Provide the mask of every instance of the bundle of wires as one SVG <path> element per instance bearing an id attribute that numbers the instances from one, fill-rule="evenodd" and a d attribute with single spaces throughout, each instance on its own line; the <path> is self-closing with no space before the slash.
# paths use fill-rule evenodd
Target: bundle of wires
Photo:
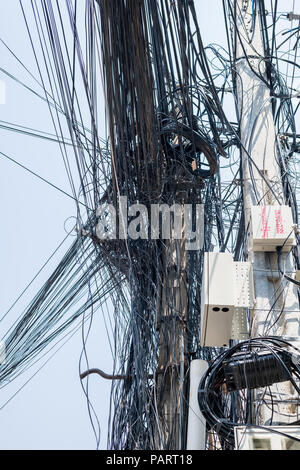
<path id="1" fill-rule="evenodd" d="M 198 396 L 199 406 L 206 420 L 208 429 L 218 435 L 222 448 L 234 448 L 234 427 L 240 425 L 255 425 L 251 405 L 251 390 L 258 389 L 265 389 L 275 383 L 290 381 L 297 393 L 299 402 L 300 398 L 299 380 L 300 376 L 300 350 L 288 342 L 281 339 L 269 337 L 260 337 L 241 342 L 218 355 L 211 363 L 199 384 Z M 261 401 L 263 401 L 266 391 L 261 390 Z M 275 398 L 271 406 L 276 407 Z"/>
<path id="2" fill-rule="evenodd" d="M 225 24 L 228 35 L 228 51 L 214 44 L 204 48 L 193 0 L 98 0 L 54 2 L 48 0 L 20 2 L 39 76 L 35 81 L 38 86 L 34 93 L 48 105 L 55 132 L 55 136 L 3 122 L 0 127 L 57 141 L 76 204 L 78 224 L 84 231 L 17 322 L 5 336 L 8 349 L 8 362 L 1 370 L 2 385 L 6 383 L 32 363 L 49 344 L 90 309 L 94 311 L 110 298 L 114 305 L 110 333 L 115 375 L 126 379 L 112 382 L 108 446 L 115 449 L 173 449 L 179 425 L 162 419 L 165 395 L 174 409 L 179 402 L 184 403 L 180 411 L 181 432 L 186 417 L 187 373 L 190 359 L 196 357 L 212 360 L 220 351 L 203 350 L 200 345 L 201 289 L 204 251 L 233 251 L 235 260 L 245 260 L 246 230 L 243 209 L 241 150 L 239 118 L 229 110 L 228 99 L 235 106 L 237 76 L 234 69 L 235 51 L 231 48 L 230 29 L 236 30 L 233 0 L 223 0 Z M 97 207 L 104 202 L 117 206 L 120 196 L 127 196 L 129 204 L 142 203 L 149 209 L 151 204 L 181 202 L 204 205 L 204 249 L 188 252 L 182 260 L 177 244 L 171 258 L 168 243 L 160 239 L 98 240 L 95 232 Z M 294 102 L 298 52 L 291 44 L 285 52 L 279 43 L 277 1 L 271 3 L 269 24 L 264 0 L 253 0 L 253 11 L 259 10 L 263 33 L 267 74 L 256 72 L 270 89 L 278 138 L 278 160 L 282 173 L 285 203 L 292 207 L 295 223 L 298 217 L 297 199 L 299 164 L 295 155 L 297 151 L 296 115 L 300 108 Z M 214 381 L 215 388 L 210 397 L 220 421 L 207 416 L 212 430 L 222 429 L 222 438 L 232 443 L 232 425 L 223 430 L 223 421 L 246 423 L 250 420 L 250 397 L 248 392 L 233 391 L 227 396 Z M 99 134 L 105 118 L 109 137 L 104 141 Z M 102 111 L 99 87 L 103 82 L 106 116 Z M 275 312 L 281 296 L 276 292 L 270 310 Z M 299 31 L 287 31 L 292 40 L 298 41 Z M 184 365 L 179 372 L 178 360 L 181 350 Z M 229 358 L 221 353 L 215 364 Z M 299 264 L 298 252 L 294 249 L 295 265 Z M 183 348 L 179 331 L 187 338 Z M 182 280 L 182 290 L 175 287 L 177 280 Z M 171 272 L 174 286 L 168 285 Z M 177 388 L 180 373 L 181 391 Z M 29 89 L 22 79 L 19 84 Z M 183 315 L 183 304 L 188 314 Z"/>
<path id="3" fill-rule="evenodd" d="M 109 265 L 100 250 L 96 251 L 92 242 L 89 238 L 78 237 L 63 258 L 45 284 L 36 295 L 25 310 L 7 332 L 3 339 L 5 346 L 5 362 L 0 365 L 0 389 L 9 383 L 30 367 L 42 354 L 49 350 L 49 346 L 58 341 L 64 333 L 68 333 L 71 327 L 86 314 L 91 310 L 95 311 L 118 291 L 122 282 L 122 276 L 119 276 L 114 267 Z"/>

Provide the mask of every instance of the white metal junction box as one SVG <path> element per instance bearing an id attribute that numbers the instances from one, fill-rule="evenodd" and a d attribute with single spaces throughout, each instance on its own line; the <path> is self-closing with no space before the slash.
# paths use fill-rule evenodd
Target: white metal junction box
<path id="1" fill-rule="evenodd" d="M 201 306 L 201 346 L 221 347 L 229 345 L 229 339 L 244 339 L 247 334 L 246 308 L 252 308 L 254 300 L 253 289 L 253 279 L 251 263 L 245 262 L 234 262 L 232 253 L 205 253 L 204 261 L 202 285 Z"/>
<path id="2" fill-rule="evenodd" d="M 267 206 L 252 206 L 251 210 L 252 232 L 253 251 L 271 252 L 276 251 L 276 247 L 281 246 L 283 251 L 290 251 L 291 247 L 295 245 L 295 237 L 294 226 L 291 208 L 288 206 L 271 205 Z"/>
<path id="3" fill-rule="evenodd" d="M 268 426 L 263 429 L 255 427 L 238 426 L 234 428 L 235 440 L 235 450 L 300 450 L 300 441 L 295 440 L 300 438 L 300 426 L 281 426 Z"/>

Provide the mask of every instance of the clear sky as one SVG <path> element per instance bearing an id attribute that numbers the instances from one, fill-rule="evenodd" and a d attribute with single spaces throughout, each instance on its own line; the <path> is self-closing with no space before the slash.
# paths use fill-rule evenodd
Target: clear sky
<path id="1" fill-rule="evenodd" d="M 6 402 L 30 375 L 26 376 L 0 392 L 0 449 L 95 449 L 95 441 L 87 410 L 86 402 L 78 375 L 78 362 L 82 347 L 82 339 L 79 331 L 55 356 L 3 409 Z M 0 234 L 1 241 L 0 304 L 0 317 L 4 314 L 65 236 L 64 222 L 70 217 L 76 215 L 74 202 L 0 156 L 0 196 L 2 227 Z M 65 190 L 69 187 L 58 145 L 0 129 L 0 150 Z M 6 85 L 6 104 L 0 106 L 0 120 L 53 133 L 47 105 L 10 78 L 0 70 L 0 80 L 4 80 Z M 1 0 L 0 37 L 32 72 L 36 74 L 36 67 L 18 0 Z M 225 45 L 222 0 L 195 0 L 204 43 L 216 42 Z M 98 367 L 110 373 L 111 363 L 102 317 L 100 311 L 93 327 L 93 332 L 88 344 L 91 367 Z M 101 448 L 106 448 L 107 423 L 109 403 L 110 383 L 94 375 L 90 381 L 90 396 L 100 421 L 102 433 Z M 19 316 L 33 295 L 47 278 L 72 241 L 70 239 L 9 316 L 8 323 Z M 33 80 L 0 42 L 0 67 L 30 85 Z M 0 337 L 4 332 L 7 325 L 4 321 L 0 326 Z"/>

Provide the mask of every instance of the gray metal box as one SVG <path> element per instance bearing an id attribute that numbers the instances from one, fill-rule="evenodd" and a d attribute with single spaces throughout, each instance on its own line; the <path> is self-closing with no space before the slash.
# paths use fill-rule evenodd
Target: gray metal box
<path id="1" fill-rule="evenodd" d="M 246 308 L 252 308 L 254 300 L 253 289 L 253 280 L 251 263 L 245 262 L 234 262 L 232 253 L 205 253 L 203 273 L 201 303 L 201 346 L 221 347 L 229 345 L 229 339 L 247 339 Z"/>
<path id="2" fill-rule="evenodd" d="M 287 206 L 270 205 L 268 206 L 253 206 L 251 209 L 252 233 L 253 250 L 256 251 L 271 252 L 276 251 L 276 247 L 279 246 L 283 247 L 283 251 L 290 251 L 291 247 L 295 245 L 295 237 L 293 220 L 291 207 Z"/>

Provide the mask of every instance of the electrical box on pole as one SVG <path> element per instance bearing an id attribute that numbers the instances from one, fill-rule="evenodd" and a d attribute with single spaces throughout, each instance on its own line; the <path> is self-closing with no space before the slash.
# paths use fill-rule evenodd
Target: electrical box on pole
<path id="1" fill-rule="evenodd" d="M 240 334 L 247 335 L 245 314 L 247 308 L 252 308 L 254 303 L 253 280 L 252 268 L 250 262 L 234 262 L 232 253 L 205 253 L 204 262 L 201 301 L 201 342 L 202 346 L 222 347 L 229 344 L 230 339 L 244 339 L 244 336 L 240 337 Z"/>
<path id="2" fill-rule="evenodd" d="M 235 450 L 300 450 L 300 426 L 266 426 L 262 429 L 255 427 L 237 426 L 235 429 Z"/>
<path id="3" fill-rule="evenodd" d="M 252 206 L 251 211 L 252 233 L 253 249 L 254 251 L 275 252 L 277 247 L 281 247 L 284 252 L 290 251 L 291 247 L 295 245 L 295 233 L 291 207 L 282 205 L 283 206 L 275 205 L 263 206 Z"/>

